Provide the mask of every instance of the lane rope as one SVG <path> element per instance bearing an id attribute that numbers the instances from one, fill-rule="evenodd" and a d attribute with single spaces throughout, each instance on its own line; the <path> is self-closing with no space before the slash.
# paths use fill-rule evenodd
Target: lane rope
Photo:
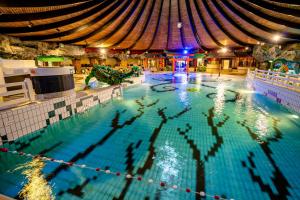
<path id="1" fill-rule="evenodd" d="M 186 187 L 182 187 L 178 185 L 173 185 L 163 181 L 156 181 L 153 179 L 145 179 L 141 176 L 132 176 L 134 175 L 119 172 L 115 172 L 110 170 L 105 170 L 101 168 L 88 166 L 84 164 L 78 164 L 71 162 L 67 162 L 63 160 L 59 160 L 41 155 L 35 155 L 28 153 L 20 152 L 16 151 L 12 151 L 7 148 L 0 148 L 0 152 L 5 153 L 10 153 L 15 155 L 27 157 L 32 158 L 37 158 L 41 159 L 45 161 L 57 163 L 66 165 L 70 167 L 77 167 L 82 169 L 86 169 L 106 174 L 109 174 L 114 175 L 119 177 L 123 177 L 127 179 L 134 179 L 140 182 L 144 182 L 148 184 L 154 184 L 158 185 L 162 188 L 167 189 L 172 189 L 188 193 L 192 193 L 201 197 L 208 197 L 213 199 L 226 200 L 235 200 L 231 198 L 229 199 L 224 198 L 219 195 L 214 195 L 208 194 L 203 191 L 195 191 L 190 188 Z"/>

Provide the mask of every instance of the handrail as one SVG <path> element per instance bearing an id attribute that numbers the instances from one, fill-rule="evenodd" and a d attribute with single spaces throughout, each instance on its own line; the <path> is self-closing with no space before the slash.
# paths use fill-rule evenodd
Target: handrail
<path id="1" fill-rule="evenodd" d="M 278 86 L 282 87 L 295 91 L 300 92 L 300 75 L 298 74 L 287 74 L 279 72 L 268 71 L 264 70 L 260 70 L 256 69 L 255 71 L 248 71 L 248 78 L 253 79 L 258 79 L 267 83 Z"/>
<path id="2" fill-rule="evenodd" d="M 12 83 L 7 83 L 3 85 L 0 85 L 0 89 L 2 87 L 11 87 L 16 86 L 20 86 L 25 82 L 16 82 Z"/>
<path id="3" fill-rule="evenodd" d="M 3 88 L 5 92 L 0 93 L 0 98 L 9 96 L 14 95 L 20 94 L 24 94 L 23 97 L 16 96 L 19 98 L 14 98 L 10 100 L 6 101 L 0 102 L 0 110 L 1 110 L 17 106 L 18 104 L 27 102 L 31 102 L 35 100 L 35 94 L 33 88 L 32 83 L 30 79 L 27 78 L 22 82 L 8 83 L 0 85 L 0 89 Z M 22 88 L 14 89 L 16 90 L 7 91 L 7 88 L 11 87 L 15 87 L 13 86 L 22 86 Z"/>

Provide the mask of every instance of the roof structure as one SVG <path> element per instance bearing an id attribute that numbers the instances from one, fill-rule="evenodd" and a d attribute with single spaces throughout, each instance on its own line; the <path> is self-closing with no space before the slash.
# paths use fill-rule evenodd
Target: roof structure
<path id="1" fill-rule="evenodd" d="M 259 43 L 274 43 L 273 38 L 277 33 L 281 38 L 280 43 L 300 42 L 300 1 L 292 0 L 166 0 L 45 0 L 28 0 L 24 1 L 16 0 L 2 0 L 0 10 L 1 14 L 0 21 L 1 33 L 27 40 L 51 41 L 96 47 L 141 50 L 163 50 L 196 49 L 208 50 L 223 47 L 234 47 L 249 46 Z"/>

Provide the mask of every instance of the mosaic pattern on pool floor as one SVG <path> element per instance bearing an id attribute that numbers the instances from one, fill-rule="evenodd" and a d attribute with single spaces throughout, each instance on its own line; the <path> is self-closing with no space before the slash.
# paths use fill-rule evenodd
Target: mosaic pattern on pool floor
<path id="1" fill-rule="evenodd" d="M 127 173 L 182 186 L 198 191 L 204 191 L 209 194 L 218 194 L 224 198 L 245 199 L 300 199 L 300 157 L 300 124 L 295 115 L 276 103 L 248 90 L 244 81 L 225 77 L 220 80 L 210 76 L 195 77 L 192 75 L 188 80 L 183 76 L 174 77 L 168 74 L 160 75 L 148 75 L 145 84 L 124 91 L 124 97 L 101 106 L 96 106 L 85 113 L 79 114 L 50 126 L 43 130 L 21 138 L 14 143 L 3 145 L 11 149 L 33 154 L 39 154 L 71 162 Z M 37 185 L 27 180 L 40 180 L 46 193 L 51 193 L 57 199 L 201 199 L 198 195 L 171 189 L 165 189 L 160 186 L 67 166 L 56 163 L 44 163 L 38 160 L 0 153 L 0 193 L 20 199 L 25 190 L 34 190 Z"/>

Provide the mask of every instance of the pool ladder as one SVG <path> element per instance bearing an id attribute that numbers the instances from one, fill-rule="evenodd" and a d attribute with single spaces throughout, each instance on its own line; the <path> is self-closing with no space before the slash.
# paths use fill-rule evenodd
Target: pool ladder
<path id="1" fill-rule="evenodd" d="M 113 97 L 123 96 L 123 89 L 122 85 L 118 85 L 120 86 L 114 88 L 111 95 L 111 99 L 115 98 Z M 116 93 L 116 90 L 119 90 L 119 93 Z"/>

